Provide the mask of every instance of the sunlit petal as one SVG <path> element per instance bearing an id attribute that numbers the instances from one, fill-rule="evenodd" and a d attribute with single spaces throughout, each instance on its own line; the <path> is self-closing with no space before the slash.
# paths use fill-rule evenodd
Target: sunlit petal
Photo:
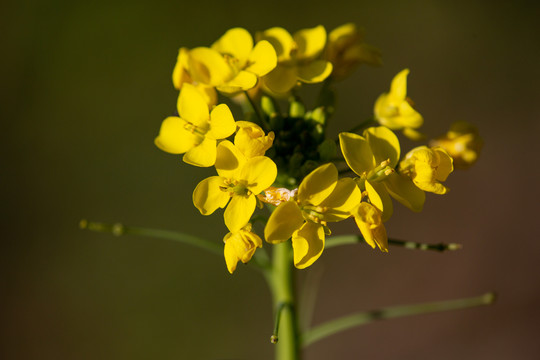
<path id="1" fill-rule="evenodd" d="M 221 188 L 225 186 L 223 179 L 219 176 L 213 176 L 203 180 L 198 184 L 193 193 L 193 202 L 196 208 L 200 211 L 202 215 L 209 215 L 219 208 L 224 208 L 227 204 L 230 198 L 227 192 L 222 191 Z"/>
<path id="2" fill-rule="evenodd" d="M 192 84 L 185 83 L 181 89 L 177 104 L 177 110 L 181 117 L 192 124 L 205 130 L 208 128 L 209 114 L 208 105 L 203 96 Z"/>
<path id="3" fill-rule="evenodd" d="M 229 108 L 226 104 L 220 104 L 213 109 L 210 114 L 210 129 L 208 135 L 209 135 L 216 139 L 223 139 L 228 137 L 233 134 L 236 129 L 236 125 L 232 114 Z"/>
<path id="4" fill-rule="evenodd" d="M 320 55 L 324 48 L 326 43 L 326 31 L 322 24 L 313 28 L 303 29 L 299 31 L 294 34 L 293 38 L 297 46 L 297 58 L 302 60 L 307 59 L 313 59 Z"/>
<path id="5" fill-rule="evenodd" d="M 247 181 L 247 187 L 256 195 L 265 189 L 271 186 L 275 180 L 277 175 L 277 168 L 274 162 L 270 158 L 263 156 L 259 156 L 248 159 L 243 167 L 238 179 Z"/>
<path id="6" fill-rule="evenodd" d="M 267 74 L 276 67 L 277 63 L 277 57 L 276 52 L 273 46 L 267 41 L 263 40 L 258 42 L 255 46 L 249 58 L 248 65 L 245 70 L 255 74 L 260 77 L 261 77 Z"/>
<path id="7" fill-rule="evenodd" d="M 205 138 L 200 144 L 194 147 L 185 153 L 183 157 L 183 161 L 191 165 L 202 167 L 206 167 L 213 166 L 216 160 L 216 140 L 208 138 Z"/>
<path id="8" fill-rule="evenodd" d="M 308 203 L 314 205 L 318 205 L 330 195 L 336 186 L 338 177 L 338 173 L 337 169 L 333 163 L 330 163 L 320 166 L 314 170 L 304 178 L 299 187 L 298 194 L 298 198 L 301 203 Z"/>
<path id="9" fill-rule="evenodd" d="M 375 167 L 374 157 L 368 142 L 364 137 L 353 133 L 342 132 L 339 135 L 341 149 L 344 157 L 348 165 L 357 175 L 362 176 L 363 172 L 368 172 Z"/>
<path id="10" fill-rule="evenodd" d="M 301 211 L 297 204 L 293 201 L 288 201 L 283 203 L 274 210 L 270 216 L 264 230 L 265 240 L 270 243 L 279 243 L 287 240 L 292 236 L 293 232 L 299 229 L 303 225 L 304 221 Z"/>
<path id="11" fill-rule="evenodd" d="M 218 173 L 221 176 L 228 179 L 236 178 L 239 176 L 240 172 L 246 161 L 245 157 L 236 146 L 233 145 L 230 141 L 226 140 L 219 143 L 217 147 L 217 150 L 215 166 Z"/>
<path id="12" fill-rule="evenodd" d="M 255 196 L 244 196 L 236 195 L 232 197 L 232 198 L 224 213 L 225 224 L 229 230 L 229 231 L 234 232 L 239 230 L 246 225 L 249 221 L 255 209 L 256 205 L 256 201 Z"/>
<path id="13" fill-rule="evenodd" d="M 321 255 L 324 249 L 325 241 L 325 236 L 323 226 L 309 221 L 307 221 L 299 230 L 295 231 L 292 237 L 292 242 L 294 257 L 294 263 L 297 268 L 303 269 L 314 263 Z"/>
<path id="14" fill-rule="evenodd" d="M 167 117 L 162 123 L 159 134 L 155 139 L 155 145 L 160 149 L 166 152 L 174 154 L 181 154 L 198 145 L 202 141 L 202 137 L 185 129 L 186 121 L 178 117 Z"/>
<path id="15" fill-rule="evenodd" d="M 409 177 L 394 172 L 385 179 L 384 184 L 392 197 L 413 211 L 418 212 L 422 210 L 425 200 L 425 193 L 417 187 Z"/>

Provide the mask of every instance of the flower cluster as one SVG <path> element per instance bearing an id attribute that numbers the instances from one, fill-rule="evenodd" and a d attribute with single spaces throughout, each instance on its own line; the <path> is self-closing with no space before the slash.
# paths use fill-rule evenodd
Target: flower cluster
<path id="1" fill-rule="evenodd" d="M 408 69 L 400 71 L 392 80 L 389 92 L 381 94 L 374 103 L 373 121 L 362 122 L 349 132 L 341 132 L 336 140 L 326 136 L 326 127 L 334 111 L 335 92 L 331 84 L 348 77 L 359 64 L 381 66 L 381 52 L 364 42 L 363 31 L 352 24 L 346 24 L 328 33 L 323 26 L 300 30 L 292 34 L 283 28 L 275 27 L 256 33 L 254 37 L 244 28 L 232 28 L 209 47 L 181 48 L 172 75 L 173 85 L 179 92 L 176 113 L 163 121 L 155 143 L 161 150 L 173 154 L 183 154 L 183 161 L 194 166 L 215 168 L 217 175 L 202 180 L 193 191 L 193 203 L 202 215 L 209 215 L 221 208 L 229 232 L 224 238 L 224 255 L 229 272 L 234 272 L 239 260 L 246 264 L 264 243 L 253 227 L 254 214 L 265 222 L 264 240 L 271 245 L 291 240 L 296 268 L 307 268 L 320 257 L 325 247 L 325 237 L 331 235 L 329 223 L 353 219 L 367 244 L 384 252 L 388 252 L 388 241 L 384 223 L 392 217 L 394 199 L 415 212 L 422 211 L 427 192 L 444 195 L 449 190 L 443 183 L 453 170 L 453 163 L 470 164 L 476 160 L 481 144 L 477 131 L 460 123 L 452 128 L 448 135 L 434 140 L 431 147 L 421 145 L 403 155 L 398 137 L 394 132 L 399 130 L 414 141 L 425 138 L 418 130 L 424 120 L 407 94 Z M 300 97 L 302 86 L 321 83 L 317 102 L 312 109 L 307 109 Z M 235 120 L 226 99 L 231 105 L 239 104 L 244 113 L 242 120 Z"/>

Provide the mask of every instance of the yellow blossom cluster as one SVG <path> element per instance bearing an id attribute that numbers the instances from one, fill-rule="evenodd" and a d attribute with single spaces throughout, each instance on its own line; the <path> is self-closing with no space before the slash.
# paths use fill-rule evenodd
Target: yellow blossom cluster
<path id="1" fill-rule="evenodd" d="M 224 223 L 230 232 L 224 237 L 224 256 L 229 273 L 235 271 L 238 261 L 247 263 L 264 243 L 253 227 L 253 216 L 258 210 L 264 220 L 264 240 L 269 244 L 292 241 L 294 266 L 301 269 L 312 265 L 323 253 L 326 236 L 331 236 L 330 223 L 353 219 L 367 244 L 384 252 L 388 252 L 388 241 L 384 223 L 392 217 L 393 199 L 416 212 L 421 211 L 426 198 L 425 193 L 445 194 L 449 188 L 442 184 L 453 170 L 453 158 L 469 164 L 477 160 L 479 136 L 464 125 L 455 126 L 447 136 L 438 138 L 432 147 L 418 146 L 402 156 L 400 142 L 394 131 L 400 130 L 409 138 L 418 140 L 424 137 L 418 130 L 424 120 L 407 95 L 408 69 L 400 71 L 392 80 L 389 92 L 381 94 L 374 103 L 374 119 L 378 124 L 374 126 L 368 121 L 350 131 L 340 132 L 337 140 L 326 137 L 326 125 L 333 112 L 335 95 L 331 84 L 346 78 L 362 63 L 375 66 L 382 65 L 380 51 L 364 42 L 363 31 L 352 24 L 345 24 L 328 33 L 322 25 L 291 33 L 278 26 L 252 34 L 242 28 L 232 28 L 208 47 L 180 48 L 172 77 L 174 87 L 179 90 L 176 112 L 163 121 L 155 143 L 158 148 L 172 154 L 183 154 L 184 163 L 201 167 L 214 167 L 217 174 L 200 181 L 193 192 L 193 203 L 202 215 L 209 215 L 223 208 Z M 313 110 L 306 109 L 299 95 L 299 87 L 322 82 L 319 99 Z M 233 96 L 244 108 L 251 107 L 250 119 L 236 120 L 226 101 Z M 279 105 L 288 102 L 288 111 L 281 111 Z M 263 210 L 265 202 L 269 213 Z"/>

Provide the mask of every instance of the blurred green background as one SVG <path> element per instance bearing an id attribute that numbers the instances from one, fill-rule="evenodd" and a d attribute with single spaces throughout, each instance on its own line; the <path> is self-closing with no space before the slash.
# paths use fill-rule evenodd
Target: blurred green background
<path id="1" fill-rule="evenodd" d="M 350 20 L 367 29 L 366 41 L 383 50 L 383 68 L 361 67 L 351 78 L 339 84 L 339 106 L 330 131 L 334 135 L 371 115 L 373 102 L 399 70 L 410 67 L 409 92 L 426 121 L 423 130 L 431 136 L 441 135 L 454 120 L 467 120 L 478 125 L 486 144 L 479 163 L 469 171 L 453 173 L 447 183 L 453 190 L 443 197 L 429 196 L 423 214 L 414 214 L 399 205 L 387 228 L 391 237 L 428 242 L 463 242 L 464 250 L 452 253 L 424 253 L 395 248 L 385 255 L 363 246 L 328 249 L 312 268 L 298 274 L 301 283 L 310 272 L 321 280 L 313 323 L 358 311 L 399 304 L 466 297 L 497 289 L 501 297 L 496 306 L 382 322 L 351 330 L 316 343 L 305 352 L 306 359 L 537 359 L 540 355 L 537 338 L 540 315 L 538 189 L 539 173 L 534 164 L 539 153 L 539 6 L 537 2 L 393 1 L 275 1 L 271 2 L 69 1 L 8 0 L 1 3 L 2 56 L 0 61 L 3 170 L 2 174 L 1 299 L 1 359 L 271 359 L 274 351 L 268 340 L 273 326 L 269 293 L 261 276 L 243 265 L 232 277 L 226 270 L 223 258 L 167 241 L 85 232 L 77 228 L 80 218 L 184 231 L 220 241 L 226 231 L 221 216 L 201 217 L 190 201 L 195 184 L 213 172 L 209 169 L 194 169 L 152 145 L 162 120 L 174 110 L 177 93 L 172 87 L 170 77 L 179 46 L 209 45 L 228 29 L 239 25 L 253 32 L 280 25 L 292 31 L 321 24 L 329 30 Z M 355 232 L 353 222 L 336 228 L 335 233 Z"/>

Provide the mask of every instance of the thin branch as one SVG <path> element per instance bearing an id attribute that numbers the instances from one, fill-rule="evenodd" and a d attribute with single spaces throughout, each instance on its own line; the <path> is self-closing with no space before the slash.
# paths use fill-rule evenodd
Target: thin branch
<path id="1" fill-rule="evenodd" d="M 306 347 L 324 338 L 351 328 L 367 324 L 376 321 L 408 316 L 461 309 L 493 304 L 496 299 L 496 295 L 493 291 L 480 296 L 468 298 L 409 305 L 389 307 L 365 312 L 360 312 L 329 321 L 313 328 L 305 333 L 302 339 L 302 346 Z"/>
<path id="2" fill-rule="evenodd" d="M 388 239 L 388 244 L 394 246 L 398 246 L 410 249 L 420 250 L 427 251 L 427 250 L 434 251 L 444 252 L 445 251 L 453 251 L 458 250 L 462 248 L 462 244 L 452 243 L 444 243 L 432 244 L 415 242 L 411 241 L 407 241 L 395 239 Z M 349 245 L 353 244 L 364 243 L 364 238 L 360 235 L 340 235 L 334 236 L 328 238 L 325 244 L 325 249 L 342 245 Z"/>
<path id="3" fill-rule="evenodd" d="M 266 131 L 270 131 L 271 130 L 270 126 L 267 121 L 266 121 L 264 116 L 259 110 L 259 109 L 252 98 L 250 96 L 247 91 L 244 91 L 244 94 L 248 101 L 254 113 L 261 124 Z"/>
<path id="4" fill-rule="evenodd" d="M 189 245 L 208 251 L 217 255 L 223 255 L 223 248 L 219 243 L 215 243 L 198 237 L 183 233 L 159 229 L 135 227 L 128 227 L 120 223 L 111 224 L 96 222 L 92 222 L 85 220 L 81 220 L 79 224 L 80 228 L 92 231 L 111 233 L 116 236 L 127 235 L 133 235 L 170 240 Z"/>

